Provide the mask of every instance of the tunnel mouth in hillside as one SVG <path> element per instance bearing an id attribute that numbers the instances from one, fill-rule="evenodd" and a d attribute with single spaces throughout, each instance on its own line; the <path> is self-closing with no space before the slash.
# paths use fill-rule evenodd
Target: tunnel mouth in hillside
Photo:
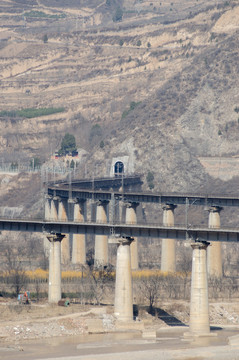
<path id="1" fill-rule="evenodd" d="M 115 176 L 119 176 L 124 174 L 124 166 L 123 162 L 119 161 L 117 161 L 114 166 L 114 172 Z"/>

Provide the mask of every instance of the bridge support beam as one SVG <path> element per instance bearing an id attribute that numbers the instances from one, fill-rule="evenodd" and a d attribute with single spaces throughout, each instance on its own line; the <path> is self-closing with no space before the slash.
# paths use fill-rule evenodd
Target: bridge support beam
<path id="1" fill-rule="evenodd" d="M 125 214 L 126 220 L 126 224 L 137 224 L 137 217 L 136 210 L 139 203 L 135 202 L 131 202 L 126 204 L 126 216 Z M 135 236 L 133 243 L 132 241 L 130 248 L 131 256 L 131 266 L 132 270 L 136 270 L 139 268 L 138 251 L 138 240 Z"/>
<path id="2" fill-rule="evenodd" d="M 130 251 L 130 247 L 134 239 L 132 238 L 117 238 L 117 254 L 116 271 L 115 294 L 114 313 L 118 320 L 123 321 L 133 321 L 133 305 L 132 284 L 131 261 Z"/>
<path id="3" fill-rule="evenodd" d="M 176 244 L 174 239 L 162 239 L 161 261 L 161 270 L 165 272 L 175 272 L 176 270 L 176 254 L 175 250 Z M 178 206 L 171 204 L 167 204 L 163 205 L 163 225 L 166 226 L 174 226 L 174 209 Z"/>
<path id="4" fill-rule="evenodd" d="M 61 244 L 61 260 L 62 264 L 66 264 L 69 263 L 70 259 L 70 245 L 69 234 L 67 234 L 63 240 Z M 62 221 L 67 221 L 68 219 L 68 204 L 67 200 L 60 199 L 58 206 L 58 219 Z"/>
<path id="5" fill-rule="evenodd" d="M 190 316 L 189 330 L 191 335 L 207 335 L 210 333 L 209 314 L 208 289 L 207 273 L 206 258 L 206 251 L 209 244 L 208 242 L 196 242 L 191 245 L 193 250 L 192 259 L 192 266 L 191 289 Z"/>
<path id="6" fill-rule="evenodd" d="M 222 255 L 221 242 L 212 242 L 207 251 L 207 265 L 208 275 L 212 277 L 218 277 L 218 278 L 222 277 L 223 273 L 222 268 Z M 210 228 L 220 228 L 220 213 L 223 208 L 218 206 L 213 206 L 208 209 L 209 213 L 209 217 L 208 226 Z"/>
<path id="7" fill-rule="evenodd" d="M 50 244 L 49 257 L 49 281 L 48 298 L 48 302 L 51 303 L 58 303 L 58 302 L 61 298 L 61 242 L 64 237 L 64 235 L 60 234 L 53 234 L 47 236 L 48 239 Z"/>
<path id="8" fill-rule="evenodd" d="M 85 265 L 86 263 L 86 253 L 85 238 L 85 234 L 73 234 L 72 249 L 72 263 L 74 264 L 78 264 Z M 84 201 L 79 201 L 75 200 L 74 207 L 74 222 L 84 222 L 86 218 L 86 213 L 85 208 L 86 202 Z"/>
<path id="9" fill-rule="evenodd" d="M 104 235 L 95 235 L 95 253 L 94 266 L 97 267 L 106 266 L 108 263 L 108 236 Z M 107 223 L 107 213 L 108 201 L 99 201 L 97 202 L 96 211 L 96 222 L 103 223 Z"/>

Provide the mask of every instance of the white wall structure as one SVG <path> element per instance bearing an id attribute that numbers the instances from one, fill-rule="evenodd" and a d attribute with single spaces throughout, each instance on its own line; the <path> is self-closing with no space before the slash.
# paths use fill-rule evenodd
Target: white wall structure
<path id="1" fill-rule="evenodd" d="M 115 175 L 115 164 L 118 162 L 122 162 L 124 166 L 124 174 L 129 175 L 134 173 L 134 162 L 131 158 L 130 156 L 120 156 L 112 158 L 110 170 L 110 177 L 114 177 Z"/>

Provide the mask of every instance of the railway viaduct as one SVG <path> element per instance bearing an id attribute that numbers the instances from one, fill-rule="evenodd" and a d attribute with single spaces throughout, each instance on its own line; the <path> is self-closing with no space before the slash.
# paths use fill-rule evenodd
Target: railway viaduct
<path id="1" fill-rule="evenodd" d="M 220 213 L 224 206 L 239 206 L 239 198 L 231 196 L 208 196 L 197 194 L 156 194 L 130 191 L 133 184 L 140 185 L 140 177 L 132 176 L 133 177 L 110 179 L 99 179 L 92 181 L 79 181 L 68 184 L 64 182 L 48 186 L 45 204 L 45 220 L 23 219 L 0 219 L 0 230 L 15 231 L 45 232 L 48 240 L 49 250 L 49 287 L 48 298 L 50 303 L 57 303 L 61 297 L 61 263 L 69 259 L 69 234 L 73 234 L 72 255 L 72 262 L 85 264 L 85 236 L 92 233 L 95 237 L 95 266 L 106 266 L 108 261 L 107 247 L 109 242 L 117 244 L 116 284 L 115 289 L 115 314 L 120 321 L 129 321 L 133 319 L 132 284 L 131 269 L 138 268 L 138 261 L 137 238 L 142 237 L 146 238 L 151 237 L 162 239 L 162 271 L 175 271 L 175 241 L 183 241 L 190 238 L 193 253 L 192 258 L 191 300 L 190 307 L 190 334 L 210 334 L 207 276 L 208 272 L 218 277 L 222 276 L 221 267 L 221 242 L 239 242 L 239 229 L 220 229 Z M 174 211 L 175 207 L 182 204 L 186 206 L 193 205 L 203 206 L 209 213 L 208 227 L 190 226 L 187 223 L 183 226 L 174 226 Z M 156 203 L 163 207 L 163 218 L 162 225 L 142 223 L 137 222 L 137 208 L 142 202 Z M 91 212 L 93 215 L 91 219 L 87 220 L 87 203 L 90 199 L 96 206 Z M 214 246 L 210 246 L 210 253 L 207 249 L 210 242 Z"/>

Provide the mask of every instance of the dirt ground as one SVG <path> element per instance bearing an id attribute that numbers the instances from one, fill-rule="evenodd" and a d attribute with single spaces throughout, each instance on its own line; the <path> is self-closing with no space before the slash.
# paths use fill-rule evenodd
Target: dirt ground
<path id="1" fill-rule="evenodd" d="M 83 305 L 72 303 L 67 307 L 61 306 L 52 306 L 45 302 L 26 305 L 19 305 L 16 301 L 2 299 L 0 303 L 0 359 L 4 360 L 29 359 L 85 359 L 130 359 L 144 360 L 149 358 L 149 353 L 151 359 L 192 359 L 196 360 L 203 359 L 239 359 L 239 315 L 237 303 L 214 303 L 210 305 L 211 336 L 197 339 L 190 339 L 183 337 L 188 330 L 188 306 L 187 302 L 171 301 L 163 304 L 157 311 L 157 316 L 151 316 L 144 310 L 139 310 L 139 317 L 134 322 L 123 325 L 118 323 L 113 314 L 113 306 L 103 306 Z"/>

